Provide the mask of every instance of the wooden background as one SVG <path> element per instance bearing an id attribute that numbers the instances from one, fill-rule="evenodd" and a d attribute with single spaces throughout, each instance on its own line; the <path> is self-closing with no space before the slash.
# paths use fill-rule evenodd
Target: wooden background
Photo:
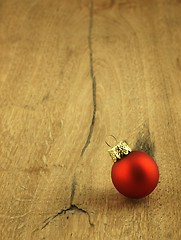
<path id="1" fill-rule="evenodd" d="M 80 0 L 0 0 L 0 7 L 0 206 L 0 240 L 49 239 L 58 240 L 67 239 L 122 240 L 181 239 L 181 83 L 181 0 L 119 0 L 115 1 L 103 0 L 98 1 Z M 113 186 L 110 176 L 112 161 L 108 154 L 104 138 L 109 134 L 114 134 L 118 140 L 126 140 L 132 148 L 145 151 L 155 158 L 160 170 L 160 178 L 158 186 L 150 196 L 139 200 L 128 199 L 118 193 Z"/>

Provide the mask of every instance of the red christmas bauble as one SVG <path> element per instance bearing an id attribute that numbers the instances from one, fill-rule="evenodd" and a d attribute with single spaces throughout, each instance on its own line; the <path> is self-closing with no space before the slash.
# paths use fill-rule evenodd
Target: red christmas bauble
<path id="1" fill-rule="evenodd" d="M 116 189 L 122 194 L 127 197 L 134 198 L 140 198 L 144 197 L 148 195 L 154 190 L 158 183 L 159 177 L 159 170 L 157 165 L 153 158 L 151 157 L 147 154 L 143 152 L 139 151 L 131 151 L 128 155 L 119 160 L 113 164 L 111 173 L 112 181 Z"/>

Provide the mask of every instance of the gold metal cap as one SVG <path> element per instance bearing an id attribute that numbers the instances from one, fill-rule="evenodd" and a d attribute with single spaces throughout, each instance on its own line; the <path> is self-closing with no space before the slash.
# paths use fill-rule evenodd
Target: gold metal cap
<path id="1" fill-rule="evenodd" d="M 131 149 L 125 141 L 121 141 L 121 142 L 117 144 L 117 145 L 110 149 L 108 151 L 110 155 L 114 162 L 117 162 L 117 160 L 121 159 L 126 155 L 127 155 L 132 151 Z"/>

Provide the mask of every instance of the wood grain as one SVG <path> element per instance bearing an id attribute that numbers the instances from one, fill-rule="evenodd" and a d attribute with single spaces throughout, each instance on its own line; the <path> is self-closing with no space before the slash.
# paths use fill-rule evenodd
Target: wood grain
<path id="1" fill-rule="evenodd" d="M 180 240 L 181 234 L 181 152 L 179 145 L 181 141 L 181 44 L 181 2 L 177 0 L 170 1 L 162 0 L 145 1 L 141 0 L 98 1 L 34 0 L 30 1 L 2 0 L 0 4 L 0 172 L 0 239 L 39 239 L 91 239 L 118 240 L 141 239 L 145 240 L 156 239 L 169 239 Z M 145 151 L 155 158 L 160 170 L 160 181 L 154 192 L 144 199 L 133 200 L 123 197 L 114 189 L 110 177 L 112 162 L 108 155 L 104 137 L 109 134 L 113 134 L 120 140 L 126 140 L 132 148 Z"/>

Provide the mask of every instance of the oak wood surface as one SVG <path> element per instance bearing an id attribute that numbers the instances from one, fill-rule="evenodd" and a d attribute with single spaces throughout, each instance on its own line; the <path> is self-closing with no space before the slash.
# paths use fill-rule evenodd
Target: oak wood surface
<path id="1" fill-rule="evenodd" d="M 0 0 L 0 7 L 0 194 L 0 240 L 49 239 L 57 240 L 66 239 L 91 239 L 118 240 L 181 239 L 181 114 L 181 2 L 177 0 L 145 0 L 120 0 L 114 1 L 102 0 L 98 1 L 34 0 L 29 1 L 11 0 Z M 153 193 L 147 197 L 139 200 L 128 199 L 118 193 L 113 187 L 110 176 L 112 162 L 107 152 L 108 148 L 105 144 L 105 136 L 113 133 L 119 140 L 126 140 L 133 149 L 142 150 L 150 154 L 157 162 L 160 172 L 159 184 Z"/>

